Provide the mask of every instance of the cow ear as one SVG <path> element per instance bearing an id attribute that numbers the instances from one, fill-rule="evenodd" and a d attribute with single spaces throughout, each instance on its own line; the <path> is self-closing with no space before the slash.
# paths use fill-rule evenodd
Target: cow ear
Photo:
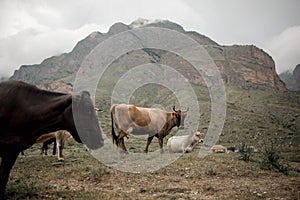
<path id="1" fill-rule="evenodd" d="M 79 94 L 82 96 L 88 95 L 86 96 L 90 97 L 90 93 L 87 91 L 83 91 Z"/>

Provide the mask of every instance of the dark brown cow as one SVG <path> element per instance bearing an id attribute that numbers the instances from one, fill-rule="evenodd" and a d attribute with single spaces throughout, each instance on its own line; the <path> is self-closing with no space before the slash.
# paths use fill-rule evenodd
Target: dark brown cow
<path id="1" fill-rule="evenodd" d="M 173 108 L 173 112 L 168 112 L 155 108 L 147 108 L 137 107 L 133 105 L 119 104 L 112 105 L 110 110 L 111 114 L 112 126 L 112 132 L 113 142 L 119 147 L 126 153 L 127 151 L 124 143 L 124 139 L 128 134 L 141 135 L 148 134 L 148 138 L 146 147 L 144 151 L 146 153 L 148 152 L 148 148 L 151 143 L 154 136 L 158 138 L 159 143 L 161 152 L 163 152 L 163 138 L 168 135 L 175 126 L 179 127 L 181 120 L 181 110 L 175 110 L 175 105 Z M 118 132 L 118 137 L 114 130 L 114 123 Z"/>
<path id="2" fill-rule="evenodd" d="M 47 133 L 59 130 L 68 130 L 76 141 L 82 143 L 86 144 L 88 148 L 95 149 L 102 147 L 104 143 L 100 130 L 98 122 L 89 93 L 85 91 L 77 95 L 71 95 L 63 93 L 53 92 L 39 89 L 32 85 L 18 81 L 7 81 L 0 83 L 0 155 L 1 159 L 0 172 L 0 199 L 4 199 L 4 194 L 10 171 L 16 160 L 20 152 L 33 145 L 40 136 Z M 79 136 L 77 130 L 80 132 L 82 137 Z"/>

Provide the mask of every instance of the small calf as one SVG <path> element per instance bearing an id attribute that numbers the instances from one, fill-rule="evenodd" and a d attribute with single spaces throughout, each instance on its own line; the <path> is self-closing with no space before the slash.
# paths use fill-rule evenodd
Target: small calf
<path id="1" fill-rule="evenodd" d="M 197 131 L 195 134 L 178 136 L 173 136 L 168 139 L 167 144 L 168 149 L 169 153 L 187 153 L 192 151 L 196 144 L 203 141 L 204 134 Z"/>

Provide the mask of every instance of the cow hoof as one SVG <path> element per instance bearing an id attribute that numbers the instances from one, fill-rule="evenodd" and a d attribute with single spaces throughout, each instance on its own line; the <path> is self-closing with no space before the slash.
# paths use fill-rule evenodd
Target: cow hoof
<path id="1" fill-rule="evenodd" d="M 59 163 L 60 162 L 63 162 L 64 160 L 64 158 L 58 158 Z"/>
<path id="2" fill-rule="evenodd" d="M 119 153 L 123 154 L 127 154 L 129 153 L 125 150 L 121 149 L 120 148 Z"/>

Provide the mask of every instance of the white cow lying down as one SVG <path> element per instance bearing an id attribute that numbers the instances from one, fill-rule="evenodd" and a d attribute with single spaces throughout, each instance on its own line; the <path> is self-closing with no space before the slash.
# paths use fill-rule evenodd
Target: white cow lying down
<path id="1" fill-rule="evenodd" d="M 186 135 L 178 136 L 173 136 L 168 139 L 167 144 L 168 149 L 169 153 L 186 153 L 191 152 L 196 144 L 200 142 L 203 142 L 204 134 L 197 131 L 195 134 Z"/>

